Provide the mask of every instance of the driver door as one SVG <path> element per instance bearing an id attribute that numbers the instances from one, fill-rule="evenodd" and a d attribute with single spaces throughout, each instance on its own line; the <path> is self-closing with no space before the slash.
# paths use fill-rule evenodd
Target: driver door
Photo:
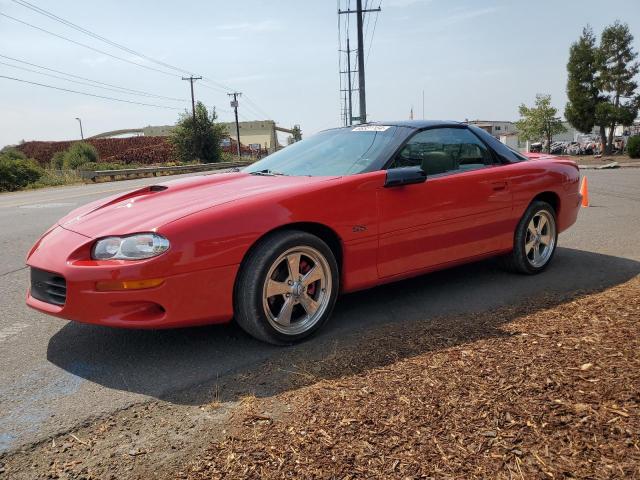
<path id="1" fill-rule="evenodd" d="M 390 188 L 382 188 L 378 191 L 379 235 L 378 273 L 381 278 L 405 275 L 484 255 L 494 251 L 501 251 L 510 248 L 513 234 L 509 219 L 512 207 L 512 197 L 506 170 L 494 161 L 494 156 L 485 144 L 466 127 L 456 128 L 435 128 L 416 133 L 395 157 L 390 168 L 420 166 L 427 174 L 427 182 Z"/>

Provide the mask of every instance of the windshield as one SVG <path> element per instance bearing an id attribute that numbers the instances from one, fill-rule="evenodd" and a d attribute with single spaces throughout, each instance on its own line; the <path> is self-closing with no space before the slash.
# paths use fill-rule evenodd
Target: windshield
<path id="1" fill-rule="evenodd" d="M 394 137 L 398 127 L 374 125 L 365 125 L 357 127 L 328 130 L 317 134 L 309 138 L 288 146 L 247 167 L 242 171 L 257 174 L 303 176 L 340 176 L 365 172 L 383 153 Z"/>

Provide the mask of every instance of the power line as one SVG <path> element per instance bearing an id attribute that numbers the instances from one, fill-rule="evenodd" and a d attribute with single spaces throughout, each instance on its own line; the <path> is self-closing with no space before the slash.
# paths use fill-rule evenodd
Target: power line
<path id="1" fill-rule="evenodd" d="M 68 20 L 25 0 L 12 0 L 13 2 L 38 13 L 78 31 L 95 39 L 99 40 L 133 55 L 178 72 L 187 73 L 191 76 L 194 76 L 192 72 L 159 60 L 109 39 L 90 30 L 74 23 Z M 0 15 L 69 42 L 108 56 L 143 68 L 170 76 L 174 74 L 115 55 L 109 53 L 80 42 L 71 39 L 3 13 L 0 13 Z M 205 76 L 202 76 L 203 83 L 201 85 L 224 93 L 233 92 L 233 88 L 223 84 Z M 255 110 L 261 110 L 253 100 L 249 102 L 254 105 Z M 207 82 L 212 85 L 210 86 L 203 82 Z"/>
<path id="2" fill-rule="evenodd" d="M 114 55 L 86 44 L 82 43 L 47 30 L 11 16 L 0 12 L 0 16 L 7 18 L 40 31 L 77 45 L 107 56 L 129 63 L 133 65 L 173 77 L 177 75 L 150 66 L 141 64 L 125 58 Z"/>
<path id="3" fill-rule="evenodd" d="M 379 15 L 379 11 L 375 13 L 375 17 L 373 29 L 370 39 L 369 48 L 367 52 L 365 63 L 366 64 L 368 63 L 368 59 L 371 52 L 373 41 L 373 37 L 374 39 L 378 19 Z M 378 9 L 380 9 L 382 1 L 383 0 L 380 0 L 380 1 L 378 5 Z"/>
<path id="4" fill-rule="evenodd" d="M 266 117 L 266 119 L 271 119 L 274 118 L 265 111 L 258 106 L 254 100 L 245 94 L 244 95 L 245 100 L 249 103 L 249 104 L 253 106 L 253 110 L 257 111 L 257 113 Z"/>
<path id="5" fill-rule="evenodd" d="M 7 79 L 27 84 L 35 85 L 52 89 L 73 93 L 114 101 L 138 105 L 160 108 L 175 110 L 181 110 L 180 108 L 162 105 L 145 103 L 105 96 L 74 90 L 49 85 L 8 76 L 0 75 L 1 78 Z"/>
<path id="6" fill-rule="evenodd" d="M 184 102 L 186 99 L 181 99 L 169 97 L 138 91 L 125 91 L 129 90 L 122 87 L 113 86 L 116 88 L 112 88 L 82 81 L 75 80 L 61 76 L 43 72 L 28 68 L 0 61 L 0 64 L 25 71 L 73 83 L 115 92 L 124 94 L 142 96 L 144 97 L 155 98 Z M 41 68 L 46 68 L 25 62 L 21 62 Z M 3 55 L 0 55 L 3 58 L 10 58 Z M 100 83 L 90 80 L 87 81 L 91 82 Z M 20 61 L 18 60 L 11 59 L 15 61 Z M 69 75 L 61 72 L 64 75 Z"/>
<path id="7" fill-rule="evenodd" d="M 25 0 L 11 0 L 15 3 L 32 10 L 78 31 L 138 57 L 179 72 L 188 74 L 193 77 L 193 72 L 156 59 L 152 57 L 109 39 L 92 31 L 37 6 Z M 226 93 L 234 89 L 207 77 L 203 77 L 204 80 L 218 87 Z"/>
<path id="8" fill-rule="evenodd" d="M 184 69 L 177 67 L 134 50 L 82 27 L 72 22 L 50 12 L 24 0 L 12 0 L 13 2 L 38 13 L 67 26 L 124 51 L 157 64 L 173 70 L 192 75 L 192 73 Z"/>

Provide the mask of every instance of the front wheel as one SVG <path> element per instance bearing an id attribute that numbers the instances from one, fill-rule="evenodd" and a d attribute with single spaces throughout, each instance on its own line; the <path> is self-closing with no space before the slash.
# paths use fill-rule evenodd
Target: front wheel
<path id="1" fill-rule="evenodd" d="M 317 331 L 328 319 L 334 306 L 339 288 L 338 266 L 332 251 L 322 240 L 315 236 L 301 231 L 281 231 L 268 236 L 252 249 L 243 263 L 236 285 L 234 304 L 236 321 L 248 333 L 258 339 L 275 344 L 290 344 L 299 341 Z"/>
<path id="2" fill-rule="evenodd" d="M 503 263 L 508 270 L 526 274 L 537 274 L 544 270 L 550 262 L 555 252 L 557 241 L 556 213 L 551 205 L 543 201 L 534 201 L 527 209 L 517 227 L 514 237 L 514 247 L 512 252 L 503 258 Z"/>

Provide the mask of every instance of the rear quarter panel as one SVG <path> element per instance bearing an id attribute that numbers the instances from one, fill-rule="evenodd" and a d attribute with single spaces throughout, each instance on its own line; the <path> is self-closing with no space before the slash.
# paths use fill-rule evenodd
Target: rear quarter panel
<path id="1" fill-rule="evenodd" d="M 559 198 L 559 206 L 557 214 L 559 232 L 563 231 L 570 227 L 576 220 L 579 211 L 581 198 L 579 192 L 580 171 L 574 161 L 548 156 L 542 159 L 526 161 L 508 166 L 511 170 L 510 175 L 510 183 L 513 194 L 513 209 L 515 226 L 533 199 L 538 195 L 545 192 L 553 192 Z"/>

